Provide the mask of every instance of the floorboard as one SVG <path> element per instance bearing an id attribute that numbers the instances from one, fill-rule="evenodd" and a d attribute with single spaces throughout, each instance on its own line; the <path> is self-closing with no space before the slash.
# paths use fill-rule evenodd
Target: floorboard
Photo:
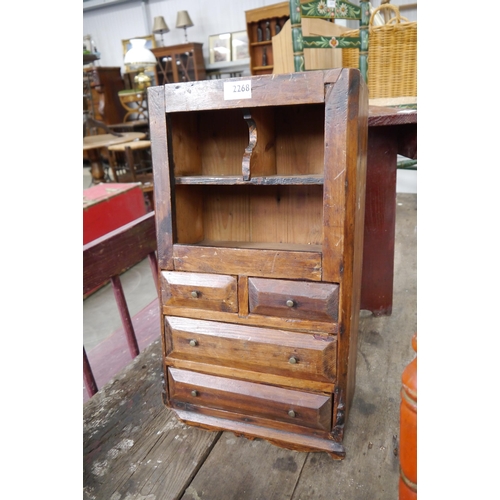
<path id="1" fill-rule="evenodd" d="M 84 496 L 84 500 L 177 499 L 181 497 L 192 478 L 220 435 L 199 429 L 190 428 L 176 419 L 173 414 L 164 408 L 161 398 L 161 347 L 158 339 L 147 348 L 123 371 L 84 405 Z"/>
<path id="2" fill-rule="evenodd" d="M 265 500 L 270 499 L 281 500 L 287 500 L 291 498 L 307 456 L 307 454 L 276 447 L 265 441 L 259 439 L 249 440 L 243 437 L 238 437 L 229 432 L 224 432 L 184 495 L 181 500 L 231 500 Z"/>

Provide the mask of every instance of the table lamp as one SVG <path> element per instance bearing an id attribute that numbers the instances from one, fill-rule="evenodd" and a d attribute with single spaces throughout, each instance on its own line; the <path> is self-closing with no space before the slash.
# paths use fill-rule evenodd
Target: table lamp
<path id="1" fill-rule="evenodd" d="M 177 15 L 176 28 L 184 28 L 185 34 L 185 40 L 187 43 L 187 33 L 186 29 L 187 27 L 191 27 L 194 25 L 187 11 L 183 10 L 178 12 Z"/>
<path id="2" fill-rule="evenodd" d="M 135 88 L 138 90 L 144 90 L 151 85 L 151 78 L 147 75 L 144 72 L 146 68 L 155 66 L 157 62 L 155 55 L 150 50 L 145 47 L 146 41 L 145 39 L 131 39 L 130 42 L 132 46 L 125 55 L 124 60 L 124 64 L 131 70 L 139 71 L 138 72 L 134 79 Z"/>
<path id="3" fill-rule="evenodd" d="M 161 36 L 161 45 L 164 46 L 163 39 L 163 35 L 164 33 L 168 33 L 170 31 L 165 21 L 163 16 L 156 16 L 154 19 L 153 29 L 153 33 L 156 34 L 160 34 Z"/>

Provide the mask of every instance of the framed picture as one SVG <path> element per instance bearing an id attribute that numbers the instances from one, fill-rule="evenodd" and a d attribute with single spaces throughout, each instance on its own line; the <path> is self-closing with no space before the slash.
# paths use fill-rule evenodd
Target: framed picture
<path id="1" fill-rule="evenodd" d="M 156 44 L 155 37 L 154 35 L 149 35 L 147 36 L 140 36 L 129 39 L 122 40 L 123 55 L 125 55 L 127 51 L 131 48 L 131 45 L 130 40 L 133 39 L 146 39 L 146 43 L 145 46 L 147 49 L 156 48 Z"/>
<path id="2" fill-rule="evenodd" d="M 210 63 L 222 62 L 226 62 L 231 61 L 231 33 L 222 33 L 224 34 L 213 35 L 209 36 L 209 57 Z"/>
<path id="3" fill-rule="evenodd" d="M 249 58 L 249 54 L 248 39 L 247 31 L 240 31 L 234 32 L 231 35 L 232 55 L 231 60 L 234 61 Z"/>

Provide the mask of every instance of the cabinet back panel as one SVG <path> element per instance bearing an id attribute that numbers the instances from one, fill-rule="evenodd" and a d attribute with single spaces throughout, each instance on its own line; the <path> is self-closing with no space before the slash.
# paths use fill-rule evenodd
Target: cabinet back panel
<path id="1" fill-rule="evenodd" d="M 169 115 L 168 124 L 172 134 L 172 145 L 174 165 L 174 174 L 177 176 L 190 175 L 201 175 L 201 153 L 200 142 L 198 138 L 198 121 L 195 113 L 178 113 Z"/>
<path id="2" fill-rule="evenodd" d="M 174 225 L 176 233 L 175 242 L 190 243 L 198 243 L 204 239 L 203 230 L 203 186 L 177 186 L 175 192 L 175 212 L 176 224 Z"/>
<path id="3" fill-rule="evenodd" d="M 210 186 L 204 192 L 203 214 L 204 236 L 209 240 L 290 243 L 310 245 L 320 244 L 322 239 L 323 197 L 322 185 L 311 186 L 262 186 L 258 188 L 243 186 Z"/>
<path id="4" fill-rule="evenodd" d="M 278 175 L 289 175 L 322 174 L 324 167 L 324 105 L 296 105 L 294 106 L 284 106 L 276 108 L 275 119 L 276 149 L 276 166 Z"/>
<path id="5" fill-rule="evenodd" d="M 252 163 L 252 175 L 299 175 L 322 174 L 324 165 L 324 108 L 321 104 L 307 105 L 279 106 L 275 108 L 250 108 L 249 112 L 256 126 L 258 140 L 254 152 L 255 159 Z M 244 117 L 244 110 L 240 108 L 190 113 L 170 113 L 175 176 L 192 175 L 215 176 L 241 176 L 243 155 L 249 144 L 249 129 Z"/>
<path id="6" fill-rule="evenodd" d="M 191 175 L 241 175 L 242 169 L 242 158 L 249 141 L 248 127 L 243 118 L 242 109 L 226 109 L 228 110 L 204 111 L 196 113 L 175 113 L 171 114 L 173 154 L 175 167 L 174 176 Z"/>

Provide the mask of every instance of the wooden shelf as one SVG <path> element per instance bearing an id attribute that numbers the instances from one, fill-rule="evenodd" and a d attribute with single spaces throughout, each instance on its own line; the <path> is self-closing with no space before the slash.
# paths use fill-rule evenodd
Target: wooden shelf
<path id="1" fill-rule="evenodd" d="M 254 42 L 249 45 L 252 47 L 262 46 L 271 45 L 272 45 L 272 40 L 268 40 L 270 41 Z"/>
<path id="2" fill-rule="evenodd" d="M 252 67 L 252 70 L 255 71 L 262 71 L 271 70 L 268 72 L 272 72 L 273 66 L 274 65 L 268 65 L 266 66 L 258 66 Z"/>
<path id="3" fill-rule="evenodd" d="M 321 175 L 310 175 L 280 176 L 276 175 L 274 176 L 264 176 L 254 177 L 249 180 L 245 180 L 241 177 L 237 176 L 191 176 L 175 177 L 176 184 L 195 185 L 318 185 L 322 185 L 325 178 Z"/>
<path id="4" fill-rule="evenodd" d="M 194 246 L 219 247 L 241 249 L 261 249 L 285 251 L 308 252 L 312 252 L 321 253 L 322 248 L 321 245 L 313 244 L 296 244 L 290 243 L 268 242 L 242 241 L 231 241 L 209 240 L 204 240 L 190 245 Z"/>

